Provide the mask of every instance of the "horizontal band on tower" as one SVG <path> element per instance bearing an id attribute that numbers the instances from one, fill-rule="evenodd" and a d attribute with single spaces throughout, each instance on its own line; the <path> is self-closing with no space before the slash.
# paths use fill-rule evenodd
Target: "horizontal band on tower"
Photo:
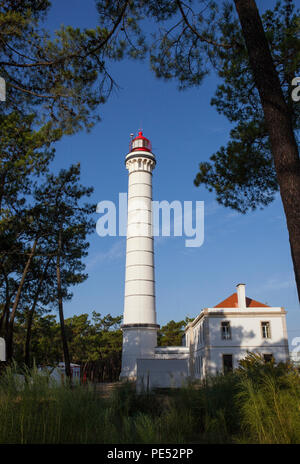
<path id="1" fill-rule="evenodd" d="M 128 225 L 135 225 L 139 224 L 148 225 L 152 225 L 152 223 L 146 222 L 141 221 L 135 222 L 128 221 Z"/>
<path id="2" fill-rule="evenodd" d="M 152 209 L 140 208 L 136 208 L 134 209 L 128 210 L 128 213 L 130 213 L 138 211 L 138 212 L 145 211 L 152 213 Z"/>
<path id="3" fill-rule="evenodd" d="M 134 252 L 145 252 L 154 254 L 154 251 L 152 250 L 129 250 L 125 252 L 127 253 L 126 254 Z M 137 237 L 139 237 L 138 235 Z"/>
<path id="4" fill-rule="evenodd" d="M 139 294 L 141 293 L 137 294 L 136 293 L 132 294 L 124 295 L 124 298 L 130 297 L 141 296 L 145 296 L 154 298 L 155 297 L 155 293 L 153 294 Z"/>
<path id="5" fill-rule="evenodd" d="M 153 279 L 137 278 L 133 278 L 135 279 L 127 279 L 126 278 L 125 283 L 127 282 L 140 281 L 154 282 L 155 284 L 155 280 Z"/>
<path id="6" fill-rule="evenodd" d="M 160 325 L 151 323 L 133 323 L 131 324 L 122 324 L 121 327 L 122 328 L 128 329 L 133 328 L 131 329 L 140 328 L 155 328 L 159 329 L 160 327 Z"/>
<path id="7" fill-rule="evenodd" d="M 134 182 L 136 183 L 129 184 L 129 189 L 131 186 L 138 185 L 146 185 L 152 187 L 152 184 L 151 183 L 141 182 Z"/>
<path id="8" fill-rule="evenodd" d="M 130 265 L 126 265 L 126 268 L 138 266 L 145 266 L 154 268 L 154 264 L 128 264 Z M 135 249 L 134 251 L 136 251 Z"/>
<path id="9" fill-rule="evenodd" d="M 146 198 L 152 200 L 152 199 L 151 195 L 149 198 L 149 196 L 141 195 L 129 196 L 128 194 L 128 200 L 136 198 Z"/>
<path id="10" fill-rule="evenodd" d="M 127 240 L 128 240 L 136 238 L 145 238 L 149 239 L 154 240 L 154 237 L 152 236 L 143 236 L 139 235 L 137 236 L 133 236 L 127 237 L 126 241 Z"/>
<path id="11" fill-rule="evenodd" d="M 151 175 L 151 176 L 153 175 L 151 171 L 141 170 L 134 170 L 128 173 L 128 177 L 129 176 L 132 174 L 139 172 L 139 173 L 143 172 L 141 173 L 146 173 Z"/>

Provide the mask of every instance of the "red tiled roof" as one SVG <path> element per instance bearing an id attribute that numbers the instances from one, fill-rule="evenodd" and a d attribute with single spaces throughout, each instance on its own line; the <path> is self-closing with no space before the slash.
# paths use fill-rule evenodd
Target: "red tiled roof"
<path id="1" fill-rule="evenodd" d="M 238 302 L 237 293 L 233 293 L 233 294 L 215 306 L 215 308 L 233 308 L 238 307 Z M 246 297 L 246 307 L 269 307 L 268 305 L 258 302 L 250 298 Z"/>

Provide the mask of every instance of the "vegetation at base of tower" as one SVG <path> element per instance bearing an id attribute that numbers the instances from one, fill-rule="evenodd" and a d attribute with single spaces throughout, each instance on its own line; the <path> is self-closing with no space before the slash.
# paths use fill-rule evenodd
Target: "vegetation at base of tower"
<path id="1" fill-rule="evenodd" d="M 103 316 L 94 310 L 90 319 L 86 313 L 63 320 L 70 362 L 81 365 L 82 378 L 96 382 L 118 381 L 121 368 L 122 338 L 122 332 L 120 328 L 122 317 L 118 316 L 114 317 L 109 314 Z M 28 367 L 36 366 L 55 366 L 65 358 L 61 341 L 61 332 L 60 323 L 54 313 L 45 313 L 38 309 L 33 313 L 31 323 L 30 351 L 27 348 L 28 324 L 31 308 L 29 307 L 19 313 L 15 322 L 14 349 L 14 361 L 21 365 L 25 360 Z"/>
<path id="2" fill-rule="evenodd" d="M 273 10 L 268 10 L 260 17 L 255 0 L 233 0 L 229 2 L 216 2 L 212 0 L 189 0 L 185 2 L 178 0 L 120 0 L 113 2 L 97 0 L 100 18 L 107 13 L 116 18 L 124 7 L 123 19 L 118 34 L 125 34 L 125 41 L 136 46 L 136 57 L 143 56 L 146 39 L 152 68 L 158 77 L 166 80 L 175 79 L 181 89 L 200 85 L 211 70 L 217 74 L 221 81 L 211 102 L 220 114 L 225 115 L 234 126 L 230 133 L 230 139 L 227 146 L 223 146 L 205 162 L 201 162 L 194 182 L 196 186 L 202 185 L 215 192 L 217 202 L 242 212 L 268 205 L 274 198 L 276 191 L 280 192 L 286 218 L 295 277 L 300 301 L 300 161 L 296 136 L 299 129 L 299 104 L 291 99 L 292 79 L 300 74 L 299 29 L 299 10 L 295 12 L 295 2 L 291 0 L 280 0 L 275 3 Z M 147 37 L 144 26 L 145 19 L 153 21 L 153 29 Z M 135 37 L 131 38 L 126 29 L 127 24 L 135 24 Z"/>
<path id="3" fill-rule="evenodd" d="M 39 285 L 39 279 L 33 280 L 34 272 L 38 272 L 38 268 L 32 271 L 32 275 L 29 279 L 30 285 L 26 286 L 26 293 L 36 287 L 38 297 L 32 300 L 32 296 L 24 295 L 24 302 L 21 309 L 17 311 L 14 323 L 14 334 L 13 343 L 14 353 L 13 360 L 19 364 L 25 363 L 28 367 L 32 367 L 34 363 L 38 366 L 54 366 L 64 359 L 64 353 L 62 348 L 60 324 L 55 314 L 49 310 L 56 302 L 56 274 L 54 258 L 53 263 L 47 267 L 47 259 L 43 264 L 47 270 L 46 274 L 39 273 L 39 278 L 42 278 L 43 292 L 38 293 Z M 122 316 L 103 315 L 93 310 L 91 317 L 85 313 L 73 316 L 64 320 L 64 331 L 68 348 L 70 362 L 80 364 L 82 377 L 95 382 L 113 382 L 119 379 L 121 368 L 122 342 L 122 333 L 121 328 Z M 177 322 L 172 320 L 160 328 L 158 335 L 158 346 L 181 346 L 185 326 L 192 319 L 186 318 L 186 320 Z M 64 291 L 67 295 L 68 288 L 65 284 Z M 51 304 L 47 307 L 49 300 Z"/>
<path id="4" fill-rule="evenodd" d="M 196 382 L 184 388 L 159 391 L 137 395 L 131 383 L 125 383 L 116 388 L 110 396 L 103 396 L 90 384 L 72 387 L 59 385 L 49 377 L 49 371 L 38 372 L 35 366 L 31 369 L 18 367 L 13 365 L 0 372 L 0 440 L 1 444 L 75 443 L 124 444 L 128 443 L 165 444 L 206 444 L 300 444 L 300 418 L 298 405 L 300 400 L 300 378 L 298 370 L 287 364 L 264 363 L 258 355 L 250 355 L 235 372 L 210 378 L 205 382 Z"/>

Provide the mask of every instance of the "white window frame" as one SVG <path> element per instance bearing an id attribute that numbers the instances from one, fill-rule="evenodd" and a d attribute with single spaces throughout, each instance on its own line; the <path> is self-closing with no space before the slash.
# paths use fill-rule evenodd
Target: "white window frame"
<path id="1" fill-rule="evenodd" d="M 271 322 L 269 321 L 261 321 L 261 335 L 263 339 L 271 339 Z M 266 336 L 264 334 L 264 330 L 267 329 Z"/>
<path id="2" fill-rule="evenodd" d="M 232 338 L 231 330 L 231 326 L 230 321 L 226 320 L 227 321 L 221 321 L 221 339 L 224 340 L 231 340 Z M 226 328 L 226 330 L 223 330 L 223 328 Z"/>

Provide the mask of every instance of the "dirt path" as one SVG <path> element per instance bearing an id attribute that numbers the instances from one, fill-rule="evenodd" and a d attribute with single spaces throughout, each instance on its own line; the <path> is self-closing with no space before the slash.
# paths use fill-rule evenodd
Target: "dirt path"
<path id="1" fill-rule="evenodd" d="M 115 390 L 124 384 L 124 383 L 120 381 L 115 381 L 117 382 L 105 383 L 97 383 L 95 386 L 95 391 L 99 393 L 102 396 L 106 398 L 108 398 L 113 392 Z M 133 386 L 133 390 L 135 388 L 134 384 Z"/>

